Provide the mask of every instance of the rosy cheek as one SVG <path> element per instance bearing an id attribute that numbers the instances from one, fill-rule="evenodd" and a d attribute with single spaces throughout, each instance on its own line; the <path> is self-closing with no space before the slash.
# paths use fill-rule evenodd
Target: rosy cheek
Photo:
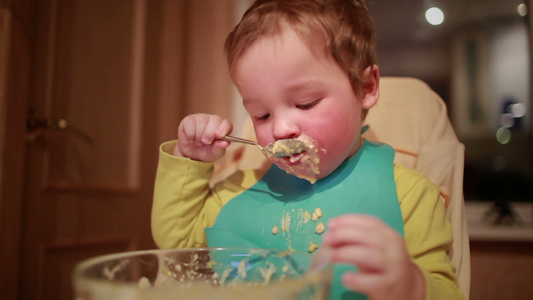
<path id="1" fill-rule="evenodd" d="M 254 124 L 254 130 L 256 138 L 259 144 L 267 144 L 269 139 L 267 136 L 266 131 L 264 128 L 264 126 Z"/>

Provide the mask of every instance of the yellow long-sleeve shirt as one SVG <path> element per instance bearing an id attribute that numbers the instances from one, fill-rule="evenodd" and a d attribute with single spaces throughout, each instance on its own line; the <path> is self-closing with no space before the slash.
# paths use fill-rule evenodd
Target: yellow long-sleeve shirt
<path id="1" fill-rule="evenodd" d="M 213 164 L 195 161 L 186 158 L 176 157 L 170 154 L 175 145 L 175 141 L 165 143 L 161 146 L 159 163 L 155 185 L 152 215 L 152 232 L 155 241 L 160 248 L 206 247 L 205 228 L 213 225 L 221 208 L 230 200 L 252 186 L 265 174 L 267 170 L 255 170 L 239 171 L 212 188 L 208 185 L 213 171 Z M 447 255 L 452 243 L 452 229 L 446 217 L 444 205 L 437 186 L 428 181 L 422 174 L 398 165 L 394 165 L 394 175 L 404 226 L 404 238 L 407 249 L 413 261 L 424 273 L 426 284 L 426 299 L 463 299 L 458 287 L 454 269 Z"/>

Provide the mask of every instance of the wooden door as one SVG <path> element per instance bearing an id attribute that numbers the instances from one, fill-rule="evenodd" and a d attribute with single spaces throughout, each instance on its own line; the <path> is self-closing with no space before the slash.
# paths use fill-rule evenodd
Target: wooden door
<path id="1" fill-rule="evenodd" d="M 147 75 L 149 38 L 146 19 L 149 14 L 147 0 L 49 0 L 34 2 L 35 29 L 32 52 L 33 62 L 30 87 L 26 157 L 26 177 L 22 221 L 19 299 L 73 299 L 71 288 L 72 267 L 82 259 L 99 255 L 138 249 L 154 248 L 150 230 L 151 195 L 157 156 L 156 108 L 158 104 L 150 90 L 151 82 Z"/>
<path id="2" fill-rule="evenodd" d="M 0 246 L 0 293 L 4 299 L 72 299 L 71 278 L 73 266 L 81 260 L 98 255 L 136 249 L 155 248 L 150 231 L 150 211 L 159 143 L 174 138 L 179 119 L 188 113 L 207 110 L 216 106 L 226 115 L 232 93 L 229 82 L 222 52 L 222 43 L 233 22 L 233 0 L 0 0 Z M 198 47 L 211 50 L 202 52 L 209 60 L 198 59 Z M 30 125 L 25 134 L 26 119 Z"/>

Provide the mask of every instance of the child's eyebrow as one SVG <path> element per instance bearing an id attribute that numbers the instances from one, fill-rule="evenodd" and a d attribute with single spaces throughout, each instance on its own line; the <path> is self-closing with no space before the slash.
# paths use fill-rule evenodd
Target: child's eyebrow
<path id="1" fill-rule="evenodd" d="M 305 80 L 287 84 L 286 86 L 280 87 L 285 95 L 290 95 L 301 92 L 304 90 L 305 92 L 309 91 L 313 92 L 318 91 L 325 85 L 323 81 L 316 79 L 308 79 L 310 80 Z M 255 103 L 260 101 L 252 98 L 242 98 L 243 104 L 244 106 Z"/>
<path id="2" fill-rule="evenodd" d="M 324 84 L 321 80 L 311 79 L 312 80 L 307 80 L 290 84 L 284 89 L 288 93 L 301 92 L 299 91 L 309 89 L 313 90 L 317 90 L 324 86 Z"/>

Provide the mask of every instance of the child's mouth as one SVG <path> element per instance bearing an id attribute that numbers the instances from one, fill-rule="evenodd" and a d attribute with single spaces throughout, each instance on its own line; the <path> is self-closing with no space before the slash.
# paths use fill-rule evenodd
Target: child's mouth
<path id="1" fill-rule="evenodd" d="M 317 175 L 321 173 L 318 166 L 320 161 L 319 151 L 325 154 L 325 149 L 318 150 L 317 142 L 308 137 L 305 139 L 301 139 L 307 144 L 307 149 L 303 152 L 286 157 L 271 157 L 270 159 L 279 167 L 288 173 L 309 181 L 311 183 L 315 183 L 317 180 Z"/>
<path id="2" fill-rule="evenodd" d="M 305 150 L 304 152 L 303 152 L 290 156 L 284 158 L 286 164 L 291 166 L 295 165 L 300 164 L 302 159 L 306 154 Z"/>

